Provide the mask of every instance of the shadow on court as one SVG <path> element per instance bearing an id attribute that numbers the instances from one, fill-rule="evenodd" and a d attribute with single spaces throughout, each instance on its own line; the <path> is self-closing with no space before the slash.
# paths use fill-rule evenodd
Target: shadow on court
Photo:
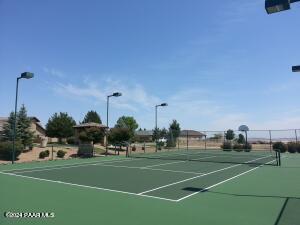
<path id="1" fill-rule="evenodd" d="M 262 195 L 244 194 L 240 194 L 228 193 L 212 191 L 194 187 L 189 187 L 185 188 L 185 190 L 193 192 L 209 192 L 215 194 L 234 196 L 240 197 L 244 197 L 265 198 L 275 198 L 284 199 L 284 202 L 274 224 L 275 225 L 296 225 L 300 224 L 300 215 L 299 211 L 300 207 L 300 198 L 298 197 L 285 196 L 267 195 Z"/>

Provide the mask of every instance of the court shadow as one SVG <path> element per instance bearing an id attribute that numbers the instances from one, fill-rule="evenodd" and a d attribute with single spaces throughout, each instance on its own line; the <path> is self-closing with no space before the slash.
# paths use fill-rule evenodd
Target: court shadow
<path id="1" fill-rule="evenodd" d="M 298 197 L 285 196 L 267 195 L 263 195 L 243 194 L 239 194 L 229 193 L 219 192 L 207 190 L 207 192 L 209 192 L 215 194 L 226 195 L 242 197 L 246 197 L 265 198 L 276 198 L 283 199 L 285 200 L 278 215 L 274 224 L 275 225 L 296 225 L 300 223 L 300 216 L 299 212 L 300 206 L 300 198 Z"/>
<path id="2" fill-rule="evenodd" d="M 204 192 L 209 191 L 207 189 L 194 187 L 186 187 L 181 190 L 192 192 Z"/>

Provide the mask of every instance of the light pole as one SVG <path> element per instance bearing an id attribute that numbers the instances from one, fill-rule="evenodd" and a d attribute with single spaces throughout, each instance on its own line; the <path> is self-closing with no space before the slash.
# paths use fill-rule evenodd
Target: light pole
<path id="1" fill-rule="evenodd" d="M 155 108 L 155 131 L 157 132 L 158 127 L 157 122 L 157 111 L 158 107 L 164 107 L 169 105 L 166 103 L 161 103 L 163 104 L 156 105 Z M 158 149 L 157 143 L 158 139 L 157 138 L 157 133 L 156 135 L 156 139 L 155 137 L 156 141 L 156 153 L 157 151 L 157 147 Z"/>
<path id="2" fill-rule="evenodd" d="M 107 118 L 106 125 L 108 129 L 109 127 L 109 121 L 108 123 L 109 119 L 109 98 L 112 97 L 118 97 L 122 96 L 122 93 L 118 92 L 114 92 L 113 94 L 107 96 Z M 108 152 L 108 136 L 106 136 L 106 156 Z"/>
<path id="3" fill-rule="evenodd" d="M 23 72 L 20 77 L 17 78 L 16 88 L 15 105 L 14 119 L 13 132 L 13 141 L 12 158 L 12 164 L 14 164 L 15 158 L 15 148 L 16 132 L 16 125 L 17 115 L 16 117 L 17 111 L 18 94 L 19 79 L 30 79 L 34 77 L 34 74 L 29 72 Z"/>
<path id="4" fill-rule="evenodd" d="M 265 8 L 268 14 L 276 13 L 282 11 L 289 10 L 290 8 L 290 4 L 296 2 L 300 1 L 300 0 L 266 0 L 265 3 Z"/>

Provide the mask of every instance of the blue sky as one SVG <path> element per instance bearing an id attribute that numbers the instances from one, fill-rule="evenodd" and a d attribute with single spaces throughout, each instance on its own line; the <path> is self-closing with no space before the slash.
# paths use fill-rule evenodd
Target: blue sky
<path id="1" fill-rule="evenodd" d="M 88 110 L 97 110 L 104 122 L 106 117 L 106 95 L 116 91 L 122 91 L 123 97 L 111 99 L 110 125 L 114 125 L 118 117 L 123 115 L 134 116 L 141 127 L 150 129 L 154 127 L 154 105 L 163 102 L 169 102 L 169 107 L 159 109 L 159 126 L 167 126 L 172 119 L 177 119 L 183 129 L 210 130 L 236 128 L 241 124 L 246 124 L 252 129 L 300 128 L 300 73 L 291 73 L 291 66 L 300 64 L 299 38 L 300 34 L 300 4 L 294 3 L 291 10 L 271 15 L 265 13 L 263 0 L 227 0 L 223 1 L 175 0 L 155 0 L 147 1 L 135 0 L 61 1 L 55 0 L 43 1 L 29 0 L 25 1 L 0 0 L 0 116 L 7 116 L 14 106 L 14 97 L 16 77 L 23 71 L 35 72 L 35 79 L 21 81 L 19 104 L 25 103 L 29 114 L 38 117 L 44 125 L 54 112 L 68 112 L 78 123 Z"/>

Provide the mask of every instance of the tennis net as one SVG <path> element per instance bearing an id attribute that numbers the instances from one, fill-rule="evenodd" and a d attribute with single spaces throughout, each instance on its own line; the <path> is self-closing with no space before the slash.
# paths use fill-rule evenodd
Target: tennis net
<path id="1" fill-rule="evenodd" d="M 266 165 L 280 165 L 280 153 L 276 151 L 257 150 L 247 151 L 239 151 L 207 150 L 198 150 L 172 149 L 167 150 L 160 150 L 156 152 L 144 152 L 130 151 L 127 157 L 136 158 L 158 159 L 167 160 L 195 161 L 204 162 L 226 163 L 235 164 L 243 164 Z"/>

